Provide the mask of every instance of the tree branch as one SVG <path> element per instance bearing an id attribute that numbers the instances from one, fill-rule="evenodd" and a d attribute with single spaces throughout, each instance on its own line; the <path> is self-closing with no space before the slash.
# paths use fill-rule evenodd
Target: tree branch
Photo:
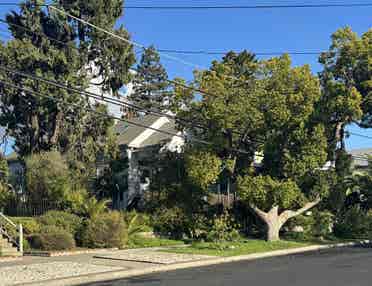
<path id="1" fill-rule="evenodd" d="M 319 197 L 314 200 L 314 201 L 306 203 L 305 206 L 304 206 L 296 211 L 288 210 L 283 212 L 280 216 L 281 221 L 284 223 L 289 219 L 296 216 L 300 215 L 310 209 L 317 205 L 321 200 Z"/>
<path id="2" fill-rule="evenodd" d="M 266 221 L 267 217 L 267 213 L 266 213 L 254 205 L 252 203 L 250 206 L 253 211 L 263 220 Z"/>

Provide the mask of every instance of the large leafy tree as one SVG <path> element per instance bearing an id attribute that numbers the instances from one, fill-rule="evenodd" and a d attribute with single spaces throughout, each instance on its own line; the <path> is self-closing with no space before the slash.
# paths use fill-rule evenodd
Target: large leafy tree
<path id="1" fill-rule="evenodd" d="M 246 52 L 238 54 L 230 52 L 220 62 L 214 61 L 210 69 L 196 73 L 194 86 L 204 91 L 199 97 L 202 97 L 197 101 L 190 101 L 190 96 L 186 89 L 182 88 L 177 93 L 187 103 L 187 107 L 179 110 L 179 116 L 193 123 L 185 125 L 189 133 L 196 137 L 201 138 L 212 143 L 210 146 L 193 146 L 205 152 L 208 159 L 212 152 L 222 160 L 221 169 L 226 170 L 231 181 L 235 180 L 240 170 L 250 166 L 253 161 L 254 153 L 262 144 L 256 138 L 260 138 L 264 132 L 264 118 L 260 108 L 260 95 L 257 80 L 258 63 L 253 54 Z M 205 166 L 206 172 L 215 168 L 209 166 Z M 207 160 L 207 162 L 218 162 L 215 160 Z M 245 152 L 237 152 L 240 148 Z M 205 178 L 211 177 L 206 174 Z"/>
<path id="2" fill-rule="evenodd" d="M 199 73 L 196 82 L 207 93 L 202 96 L 201 101 L 191 104 L 193 120 L 208 126 L 208 128 L 201 128 L 196 125 L 190 132 L 213 143 L 206 147 L 194 146 L 205 153 L 205 158 L 216 158 L 212 160 L 206 160 L 205 171 L 201 176 L 200 164 L 189 164 L 188 174 L 194 181 L 199 179 L 202 186 L 213 183 L 218 175 L 218 166 L 229 179 L 232 185 L 236 187 L 239 197 L 263 220 L 267 227 L 267 237 L 270 241 L 279 239 L 279 230 L 287 220 L 304 212 L 317 204 L 328 192 L 328 174 L 320 171 L 327 159 L 327 142 L 323 125 L 314 121 L 315 106 L 320 97 L 320 88 L 318 78 L 312 75 L 309 66 L 292 68 L 288 55 L 259 62 L 249 53 L 244 52 L 240 54 L 228 53 L 221 62 L 213 62 L 210 70 Z M 255 151 L 262 151 L 264 156 L 262 168 L 256 170 L 252 167 Z M 196 158 L 203 159 L 203 154 L 198 154 Z"/>
<path id="3" fill-rule="evenodd" d="M 357 123 L 359 126 L 367 128 L 372 126 L 372 63 L 371 59 L 372 47 L 371 43 L 372 39 L 372 30 L 370 29 L 360 37 L 348 27 L 337 30 L 332 36 L 332 42 L 329 50 L 320 56 L 319 61 L 323 66 L 323 70 L 320 74 L 322 89 L 322 97 L 318 107 L 319 111 L 319 117 L 326 123 L 328 136 L 332 150 L 340 142 L 340 149 L 345 149 L 344 139 L 345 137 L 345 127 L 351 123 Z"/>
<path id="4" fill-rule="evenodd" d="M 63 16 L 54 10 L 48 10 L 40 6 L 45 1 L 25 1 L 18 12 L 13 11 L 6 17 L 13 39 L 0 45 L 0 63 L 10 69 L 37 75 L 41 77 L 84 89 L 94 80 L 104 90 L 117 94 L 119 89 L 130 80 L 129 67 L 135 62 L 131 45 Z M 83 162 L 105 144 L 105 140 L 109 128 L 113 122 L 105 117 L 91 113 L 87 108 L 103 113 L 107 113 L 106 108 L 93 102 L 77 93 L 67 91 L 39 81 L 33 80 L 2 70 L 0 76 L 2 80 L 18 85 L 30 91 L 23 91 L 0 83 L 1 103 L 0 124 L 6 128 L 7 134 L 15 138 L 15 149 L 21 156 L 37 152 L 55 149 L 77 155 L 77 159 Z M 59 8 L 109 30 L 113 30 L 122 37 L 129 38 L 128 32 L 121 26 L 115 30 L 114 25 L 123 12 L 123 1 L 118 0 L 102 1 L 75 1 L 61 0 L 54 3 Z M 32 92 L 45 94 L 52 98 L 40 96 Z"/>

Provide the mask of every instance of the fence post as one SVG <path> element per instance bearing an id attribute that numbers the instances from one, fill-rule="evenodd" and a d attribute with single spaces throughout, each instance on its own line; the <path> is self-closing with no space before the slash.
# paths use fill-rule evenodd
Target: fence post
<path id="1" fill-rule="evenodd" d="M 19 224 L 19 250 L 22 254 L 23 252 L 23 228 L 22 224 Z"/>

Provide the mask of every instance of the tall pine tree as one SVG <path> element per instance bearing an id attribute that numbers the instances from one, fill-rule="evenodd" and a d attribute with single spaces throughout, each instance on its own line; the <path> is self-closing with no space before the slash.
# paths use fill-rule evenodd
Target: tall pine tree
<path id="1" fill-rule="evenodd" d="M 6 18 L 13 39 L 0 45 L 0 64 L 10 69 L 32 74 L 67 85 L 84 89 L 88 87 L 93 78 L 100 79 L 99 84 L 103 90 L 117 94 L 119 89 L 131 79 L 129 68 L 135 61 L 132 45 L 116 39 L 62 15 L 54 10 L 43 8 L 44 0 L 28 0 L 20 6 L 19 11 L 12 11 Z M 77 93 L 67 91 L 39 81 L 30 79 L 1 69 L 0 79 L 31 91 L 28 92 L 0 83 L 0 110 L 1 108 L 0 125 L 5 127 L 7 134 L 15 139 L 15 150 L 22 156 L 34 153 L 56 149 L 62 152 L 71 152 L 77 155 L 82 162 L 104 147 L 107 133 L 113 122 L 105 117 L 94 115 L 86 109 L 95 109 L 101 112 L 107 112 L 106 107 L 95 103 Z M 129 38 L 128 32 L 121 26 L 115 29 L 115 25 L 123 12 L 123 0 L 80 0 L 76 1 L 66 0 L 58 0 L 53 3 L 58 8 L 108 30 L 112 30 L 122 37 Z M 47 95 L 55 100 L 36 95 L 34 92 Z M 93 66 L 95 71 L 90 70 Z"/>
<path id="2" fill-rule="evenodd" d="M 133 92 L 128 99 L 133 102 L 145 109 L 153 109 L 163 111 L 169 109 L 169 83 L 167 82 L 168 76 L 166 71 L 160 62 L 160 58 L 159 54 L 153 46 L 146 48 L 137 67 L 133 82 Z M 141 111 L 134 111 L 135 116 L 141 114 Z M 130 111 L 128 115 L 133 114 Z"/>

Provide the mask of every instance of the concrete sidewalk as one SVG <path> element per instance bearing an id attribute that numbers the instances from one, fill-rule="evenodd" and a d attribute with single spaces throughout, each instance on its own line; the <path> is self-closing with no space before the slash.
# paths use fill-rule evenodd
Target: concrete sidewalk
<path id="1" fill-rule="evenodd" d="M 166 271 L 217 264 L 246 260 L 251 260 L 269 257 L 288 255 L 340 247 L 349 247 L 358 245 L 361 243 L 342 243 L 331 245 L 316 245 L 298 248 L 246 255 L 229 257 L 220 257 L 180 254 L 174 254 L 157 252 L 162 248 L 110 251 L 59 257 L 25 257 L 20 261 L 10 261 L 0 263 L 0 279 L 2 286 L 19 285 L 54 285 L 52 286 L 77 285 L 87 283 L 112 280 Z M 365 241 L 364 244 L 369 244 L 369 241 Z"/>

